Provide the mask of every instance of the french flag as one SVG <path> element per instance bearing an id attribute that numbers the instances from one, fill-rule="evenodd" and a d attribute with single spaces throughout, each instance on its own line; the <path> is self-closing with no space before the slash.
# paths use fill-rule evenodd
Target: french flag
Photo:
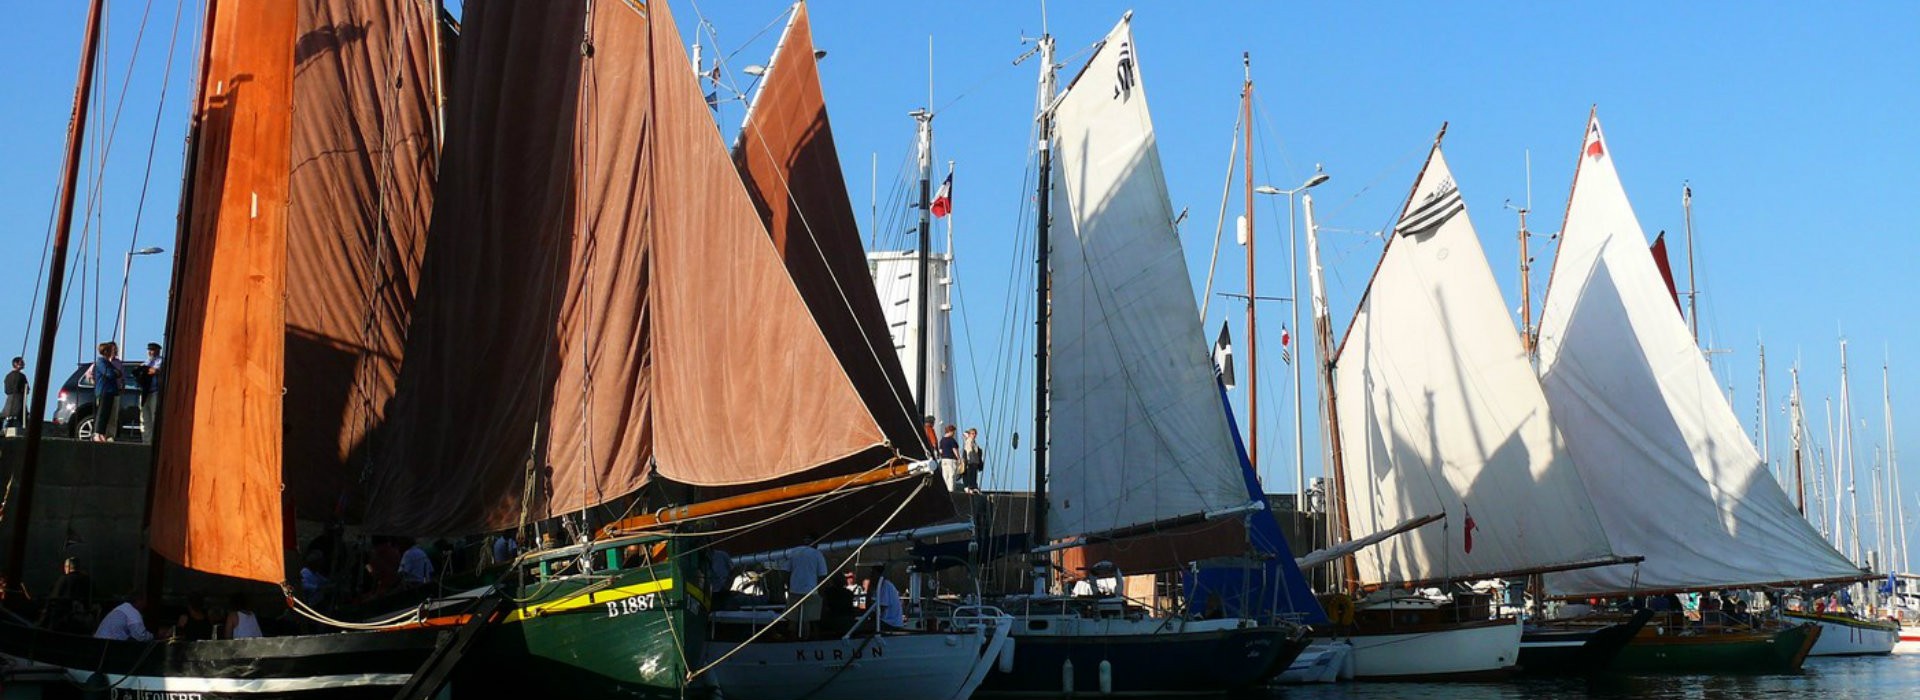
<path id="1" fill-rule="evenodd" d="M 952 174 L 949 173 L 930 204 L 930 211 L 933 217 L 940 218 L 948 216 L 951 211 Z"/>

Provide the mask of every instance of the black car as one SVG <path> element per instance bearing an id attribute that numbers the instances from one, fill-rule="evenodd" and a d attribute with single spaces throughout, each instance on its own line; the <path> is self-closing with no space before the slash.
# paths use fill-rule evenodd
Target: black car
<path id="1" fill-rule="evenodd" d="M 95 386 L 88 372 L 93 363 L 89 361 L 81 363 L 62 385 L 58 394 L 53 423 L 66 431 L 67 436 L 76 439 L 91 439 L 96 431 L 95 416 L 97 412 Z M 123 388 L 119 397 L 120 407 L 118 436 L 138 436 L 142 430 L 139 406 L 140 392 L 133 373 L 134 366 L 129 365 L 123 376 Z"/>

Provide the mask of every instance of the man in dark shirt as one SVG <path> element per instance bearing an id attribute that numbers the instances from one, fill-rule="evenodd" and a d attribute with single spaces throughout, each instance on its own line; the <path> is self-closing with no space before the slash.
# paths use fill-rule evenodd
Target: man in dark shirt
<path id="1" fill-rule="evenodd" d="M 96 396 L 96 407 L 93 440 L 98 441 L 109 441 L 117 436 L 119 425 L 120 396 L 124 379 L 124 368 L 117 354 L 117 345 L 112 342 L 105 342 L 98 345 L 99 354 L 91 370 Z"/>
<path id="2" fill-rule="evenodd" d="M 22 427 L 23 423 L 26 394 L 28 389 L 28 382 L 23 370 L 25 365 L 22 357 L 14 357 L 12 361 L 11 370 L 4 379 L 5 400 L 4 409 L 0 409 L 0 428 Z"/>
<path id="3" fill-rule="evenodd" d="M 146 362 L 134 370 L 134 377 L 140 393 L 139 400 L 142 434 L 143 441 L 151 444 L 154 431 L 154 418 L 157 406 L 163 360 L 161 344 L 156 343 L 147 343 L 148 357 Z"/>

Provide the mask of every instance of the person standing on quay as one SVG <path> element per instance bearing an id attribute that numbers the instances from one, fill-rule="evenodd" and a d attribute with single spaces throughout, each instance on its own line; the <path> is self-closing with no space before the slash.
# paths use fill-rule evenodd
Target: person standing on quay
<path id="1" fill-rule="evenodd" d="M 0 409 L 0 429 L 24 427 L 24 409 L 28 383 L 23 371 L 25 364 L 22 357 L 12 358 L 11 371 L 5 376 L 4 385 L 6 399 L 4 409 Z"/>
<path id="2" fill-rule="evenodd" d="M 120 396 L 124 379 L 124 367 L 117 355 L 117 345 L 113 342 L 103 342 L 98 345 L 99 354 L 90 372 L 95 385 L 96 407 L 93 440 L 99 442 L 110 441 L 118 434 L 120 403 Z"/>
<path id="3" fill-rule="evenodd" d="M 151 342 L 147 344 L 148 357 L 145 363 L 136 369 L 135 378 L 140 392 L 139 401 L 142 436 L 143 442 L 152 443 L 155 424 L 154 416 L 157 406 L 163 360 L 161 344 Z"/>

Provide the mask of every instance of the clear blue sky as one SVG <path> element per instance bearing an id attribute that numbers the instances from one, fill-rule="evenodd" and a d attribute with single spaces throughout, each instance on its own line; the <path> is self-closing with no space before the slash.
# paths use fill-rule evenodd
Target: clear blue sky
<path id="1" fill-rule="evenodd" d="M 1511 306 L 1519 303 L 1513 216 L 1500 205 L 1527 198 L 1525 152 L 1532 152 L 1537 300 L 1554 252 L 1545 235 L 1558 229 L 1588 107 L 1598 104 L 1618 164 L 1645 230 L 1680 235 L 1680 183 L 1694 183 L 1702 339 L 1728 351 L 1713 358 L 1743 423 L 1753 427 L 1757 412 L 1756 340 L 1767 341 L 1775 458 L 1786 453 L 1786 368 L 1798 357 L 1815 439 L 1825 442 L 1824 397 L 1839 397 L 1837 334 L 1850 337 L 1861 488 L 1866 489 L 1874 446 L 1883 444 L 1879 367 L 1891 355 L 1897 442 L 1920 446 L 1920 361 L 1912 267 L 1920 257 L 1920 233 L 1908 208 L 1920 133 L 1906 124 L 1920 111 L 1920 4 L 1654 3 L 1149 3 L 1135 7 L 1136 50 L 1175 207 L 1192 209 L 1182 231 L 1197 293 L 1205 275 L 1241 78 L 1241 51 L 1253 52 L 1260 180 L 1287 188 L 1323 164 L 1333 179 L 1316 191 L 1336 323 L 1344 324 L 1381 248 L 1376 232 L 1392 221 L 1437 127 L 1451 121 L 1446 150 Z M 928 37 L 932 37 L 937 162 L 957 161 L 954 228 L 962 318 L 971 332 L 958 340 L 963 419 L 1003 445 L 1009 431 L 1031 432 L 1026 381 L 995 388 L 994 374 L 1031 351 L 1031 326 L 1007 326 L 1007 309 L 1029 307 L 1029 250 L 1013 246 L 1031 195 L 1021 184 L 1029 163 L 1034 66 L 1011 63 L 1043 25 L 1039 3 L 909 3 L 821 0 L 811 8 L 833 124 L 857 210 L 866 211 L 871 159 L 878 155 L 883 246 L 900 244 L 906 214 L 886 205 L 912 153 L 912 110 L 928 102 Z M 7 222 L 0 244 L 14 261 L 0 288 L 0 344 L 22 343 L 62 145 L 85 2 L 23 3 L 0 29 L 8 109 L 0 113 L 0 206 Z M 101 335 L 108 333 L 154 122 L 175 4 L 156 1 L 128 81 L 144 2 L 111 2 L 105 88 L 95 102 L 111 124 L 121 89 L 130 83 L 104 179 Z M 199 9 L 187 8 L 162 121 L 139 244 L 171 247 L 188 81 Z M 777 0 L 674 4 L 686 41 L 703 15 L 719 39 L 705 38 L 706 56 L 724 55 L 732 72 L 767 59 L 786 4 Z M 1265 354 L 1261 417 L 1263 469 L 1274 491 L 1291 490 L 1290 380 L 1276 353 Z M 1128 6 L 1093 2 L 1054 2 L 1047 22 L 1071 71 Z M 139 345 L 160 333 L 169 255 L 136 260 L 128 340 Z M 1286 295 L 1286 206 L 1276 197 L 1258 211 L 1263 294 Z M 71 301 L 60 358 L 77 360 L 81 342 L 96 336 L 91 295 L 85 317 Z M 1228 237 L 1215 286 L 1222 291 L 1243 288 L 1243 253 Z M 1024 453 L 1001 457 L 989 480 L 1006 485 L 1024 477 Z M 1263 309 L 1263 344 L 1275 350 L 1286 306 Z M 1215 302 L 1208 329 L 1229 316 L 1240 334 L 1239 309 Z M 729 135 L 740 118 L 740 104 L 727 103 L 719 115 Z M 1308 445 L 1308 474 L 1318 475 L 1317 444 Z M 1308 426 L 1317 425 L 1308 379 Z"/>

